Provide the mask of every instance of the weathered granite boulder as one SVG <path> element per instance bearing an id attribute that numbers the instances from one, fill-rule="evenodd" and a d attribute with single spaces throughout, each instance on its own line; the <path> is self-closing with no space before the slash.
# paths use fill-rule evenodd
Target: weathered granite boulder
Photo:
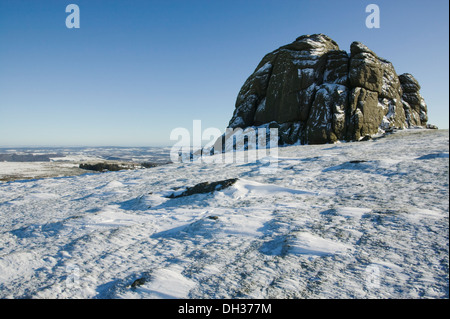
<path id="1" fill-rule="evenodd" d="M 167 198 L 177 198 L 189 196 L 199 194 L 211 193 L 217 191 L 227 188 L 235 184 L 239 180 L 236 178 L 230 179 L 214 182 L 205 182 L 194 185 L 196 186 L 189 187 L 185 190 L 181 192 L 175 192 L 167 196 Z"/>
<path id="2" fill-rule="evenodd" d="M 298 37 L 293 43 L 281 47 L 265 56 L 240 90 L 232 118 L 229 123 L 230 129 L 256 127 L 276 127 L 279 131 L 279 144 L 320 144 L 344 140 L 358 140 L 396 128 L 407 128 L 413 126 L 427 127 L 427 105 L 420 93 L 420 86 L 416 79 L 409 74 L 397 75 L 392 63 L 378 56 L 371 50 L 360 42 L 351 43 L 350 53 L 340 50 L 338 44 L 326 35 L 315 34 Z"/>
<path id="3" fill-rule="evenodd" d="M 399 76 L 399 78 L 403 92 L 402 97 L 402 102 L 405 110 L 406 116 L 407 121 L 410 126 L 426 126 L 428 121 L 427 111 L 427 105 L 423 97 L 421 96 L 420 91 L 421 88 L 417 80 L 410 74 L 406 73 Z"/>
<path id="4" fill-rule="evenodd" d="M 361 87 L 374 92 L 381 94 L 383 82 L 383 70 L 379 58 L 369 49 L 364 45 L 358 42 L 353 42 L 351 45 L 351 54 L 349 72 L 350 83 L 351 87 Z"/>

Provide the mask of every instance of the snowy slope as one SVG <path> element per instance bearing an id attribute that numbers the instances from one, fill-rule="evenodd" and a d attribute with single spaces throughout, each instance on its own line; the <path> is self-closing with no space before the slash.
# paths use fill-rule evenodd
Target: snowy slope
<path id="1" fill-rule="evenodd" d="M 6 183 L 0 183 L 0 298 L 340 298 L 449 298 L 448 252 L 449 200 L 449 131 L 411 130 L 368 142 L 305 146 L 293 146 L 279 149 L 278 169 L 269 174 L 261 174 L 262 162 L 243 164 L 171 164 L 150 169 Z M 240 178 L 233 186 L 216 192 L 171 199 L 166 197 L 176 189 L 231 178 Z"/>

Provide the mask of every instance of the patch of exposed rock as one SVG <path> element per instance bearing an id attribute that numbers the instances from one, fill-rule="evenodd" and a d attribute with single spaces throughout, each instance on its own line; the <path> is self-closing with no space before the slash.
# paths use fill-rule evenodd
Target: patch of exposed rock
<path id="1" fill-rule="evenodd" d="M 212 182 L 203 182 L 191 187 L 187 187 L 185 191 L 179 192 L 175 192 L 166 197 L 170 198 L 177 198 L 189 196 L 199 194 L 213 193 L 213 192 L 222 190 L 231 186 L 235 184 L 239 180 L 236 178 L 234 179 L 229 179 L 220 181 Z"/>

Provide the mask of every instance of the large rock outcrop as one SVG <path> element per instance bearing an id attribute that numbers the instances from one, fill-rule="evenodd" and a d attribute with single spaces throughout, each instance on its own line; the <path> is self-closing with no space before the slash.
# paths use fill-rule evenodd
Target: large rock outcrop
<path id="1" fill-rule="evenodd" d="M 341 140 L 356 141 L 365 137 L 397 128 L 407 128 L 413 126 L 426 126 L 428 120 L 426 103 L 420 93 L 420 85 L 412 75 L 406 74 L 398 76 L 392 64 L 388 61 L 379 57 L 362 43 L 356 42 L 352 43 L 350 53 L 340 50 L 338 44 L 326 35 L 316 34 L 301 36 L 292 43 L 284 46 L 266 55 L 259 64 L 254 72 L 245 82 L 238 95 L 233 116 L 229 123 L 229 128 L 270 127 L 279 129 L 279 144 L 322 144 Z"/>

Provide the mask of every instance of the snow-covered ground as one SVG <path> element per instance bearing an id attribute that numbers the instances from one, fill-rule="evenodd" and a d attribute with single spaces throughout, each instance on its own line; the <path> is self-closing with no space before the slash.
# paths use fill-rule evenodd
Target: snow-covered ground
<path id="1" fill-rule="evenodd" d="M 79 164 L 106 162 L 113 164 L 139 165 L 141 163 L 146 162 L 162 164 L 170 161 L 170 147 L 76 147 L 66 148 L 62 147 L 40 148 L 0 148 L 0 182 L 5 181 L 22 180 L 39 178 L 71 176 L 86 174 L 85 170 L 79 168 Z M 13 159 L 9 158 L 5 161 L 2 161 L 2 155 L 18 155 L 19 159 Z M 48 161 L 37 160 L 29 157 L 41 155 Z"/>
<path id="2" fill-rule="evenodd" d="M 33 179 L 51 177 L 56 177 L 71 176 L 85 174 L 86 170 L 79 169 L 79 163 L 67 161 L 69 162 L 0 162 L 0 183 L 4 181 Z"/>
<path id="3" fill-rule="evenodd" d="M 172 164 L 149 169 L 5 183 L 0 183 L 0 298 L 340 298 L 449 298 L 449 131 L 412 130 L 397 133 L 374 141 L 328 145 L 280 147 L 277 169 L 261 174 L 265 161 L 243 164 Z M 216 192 L 169 199 L 171 192 L 206 181 L 211 182 L 239 177 L 231 187 Z"/>

